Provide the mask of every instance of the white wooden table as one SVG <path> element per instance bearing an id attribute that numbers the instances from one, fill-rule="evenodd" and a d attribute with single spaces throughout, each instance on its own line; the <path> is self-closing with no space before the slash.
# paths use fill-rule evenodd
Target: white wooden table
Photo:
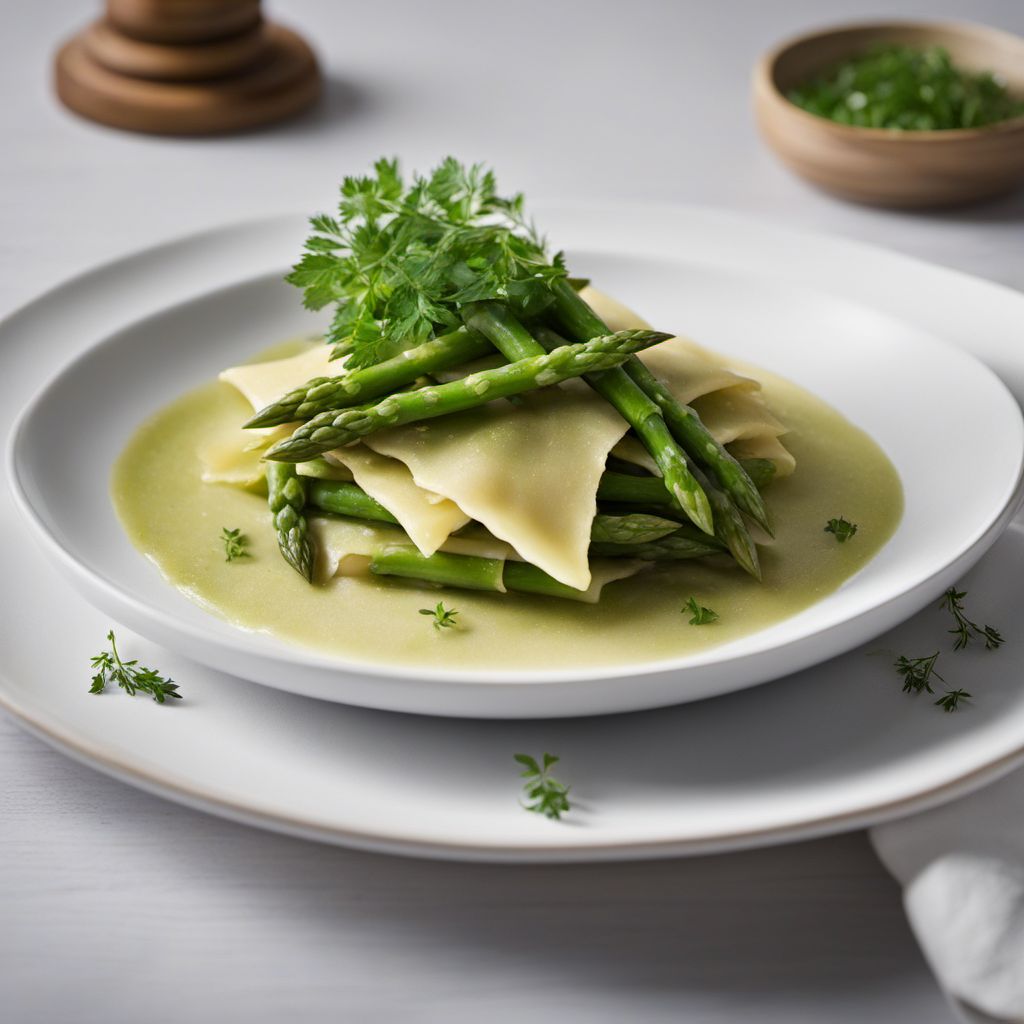
<path id="1" fill-rule="evenodd" d="M 8 1022 L 344 1021 L 786 1022 L 942 1024 L 952 1019 L 904 923 L 898 890 L 877 863 L 863 834 L 741 855 L 639 865 L 507 868 L 425 863 L 351 853 L 250 830 L 161 802 L 66 761 L 0 716 L 0 1015 Z M 755 140 L 747 94 L 749 67 L 760 50 L 793 30 L 852 17 L 958 15 L 968 7 L 948 0 L 807 0 L 684 2 L 394 0 L 386 4 L 300 0 L 277 5 L 318 47 L 330 79 L 320 111 L 277 130 L 224 140 L 172 141 L 123 135 L 78 121 L 58 108 L 48 90 L 48 58 L 58 38 L 89 16 L 99 2 L 3 0 L 3 52 L 0 76 L 0 314 L 88 265 L 172 235 L 255 214 L 329 206 L 340 176 L 386 152 L 423 168 L 448 152 L 494 163 L 507 184 L 537 199 L 638 197 L 719 205 L 880 243 L 1024 288 L 1024 197 L 945 215 L 893 214 L 846 206 L 811 192 L 780 169 Z M 971 0 L 970 16 L 1024 33 L 1024 7 L 1016 0 Z"/>

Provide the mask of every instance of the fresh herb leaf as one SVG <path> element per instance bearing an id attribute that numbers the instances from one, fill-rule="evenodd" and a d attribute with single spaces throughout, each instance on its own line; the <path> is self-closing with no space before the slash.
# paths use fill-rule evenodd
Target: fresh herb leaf
<path id="1" fill-rule="evenodd" d="M 443 602 L 439 602 L 434 609 L 425 608 L 419 610 L 419 614 L 433 617 L 433 626 L 435 630 L 439 631 L 450 628 L 455 628 L 457 625 L 456 619 L 459 613 L 454 609 L 446 609 Z"/>
<path id="2" fill-rule="evenodd" d="M 691 616 L 688 621 L 690 625 L 698 626 L 713 623 L 719 619 L 718 613 L 711 609 L 700 605 L 692 595 L 681 610 L 683 614 L 690 612 Z"/>
<path id="3" fill-rule="evenodd" d="M 117 649 L 114 632 L 109 630 L 107 637 L 111 649 L 92 657 L 91 664 L 96 673 L 93 677 L 89 692 L 95 694 L 102 693 L 107 683 L 115 683 L 130 695 L 134 695 L 138 692 L 147 693 L 158 703 L 163 704 L 167 698 L 181 699 L 178 687 L 171 679 L 160 676 L 155 670 L 139 665 L 137 660 L 123 661 Z"/>
<path id="4" fill-rule="evenodd" d="M 906 46 L 882 46 L 844 61 L 787 93 L 790 100 L 812 114 L 854 126 L 903 130 L 930 130 L 975 128 L 1024 114 L 1024 103 L 1008 91 L 1006 85 L 989 72 L 976 73 L 956 66 L 945 49 L 935 46 L 923 49 Z"/>
<path id="5" fill-rule="evenodd" d="M 855 535 L 858 529 L 857 524 L 849 522 L 843 517 L 829 519 L 823 532 L 832 533 L 839 543 L 844 543 Z"/>
<path id="6" fill-rule="evenodd" d="M 961 701 L 970 700 L 972 696 L 970 693 L 962 689 L 948 691 L 941 697 L 935 701 L 935 705 L 942 707 L 945 712 L 953 712 L 959 709 Z"/>
<path id="7" fill-rule="evenodd" d="M 935 669 L 935 664 L 940 652 L 936 652 L 929 656 L 911 659 L 904 656 L 898 657 L 895 663 L 896 670 L 904 679 L 903 692 L 911 693 L 919 693 L 923 691 L 934 693 L 931 684 L 932 677 L 944 681 L 942 676 Z"/>
<path id="8" fill-rule="evenodd" d="M 230 562 L 243 557 L 249 557 L 248 546 L 249 541 L 246 535 L 242 534 L 240 529 L 230 529 L 223 527 L 221 533 L 221 539 L 225 549 L 226 561 Z"/>
<path id="9" fill-rule="evenodd" d="M 965 649 L 975 638 L 984 640 L 986 649 L 993 650 L 1001 646 L 1005 641 L 1001 634 L 993 627 L 988 625 L 980 627 L 965 616 L 962 602 L 967 592 L 958 590 L 951 586 L 945 593 L 940 603 L 940 608 L 945 608 L 953 615 L 955 626 L 948 632 L 956 636 L 954 650 Z"/>
<path id="10" fill-rule="evenodd" d="M 506 302 L 520 315 L 538 315 L 552 300 L 551 286 L 567 274 L 561 254 L 549 258 L 542 239 L 524 217 L 523 196 L 499 197 L 494 173 L 478 164 L 466 166 L 450 157 L 426 177 L 415 175 L 407 185 L 394 160 L 378 160 L 372 175 L 344 179 L 337 217 L 319 215 L 311 219 L 313 232 L 287 281 L 303 289 L 305 306 L 315 310 L 334 303 L 337 307 L 326 337 L 336 356 L 350 353 L 346 367 L 367 367 L 461 325 L 460 306 L 489 298 Z"/>
<path id="11" fill-rule="evenodd" d="M 515 761 L 525 768 L 519 775 L 526 780 L 523 784 L 523 807 L 530 812 L 541 814 L 551 819 L 559 820 L 562 814 L 570 810 L 568 795 L 570 788 L 557 780 L 551 775 L 551 769 L 560 759 L 556 756 L 545 752 L 540 763 L 530 755 L 518 753 L 513 755 Z"/>

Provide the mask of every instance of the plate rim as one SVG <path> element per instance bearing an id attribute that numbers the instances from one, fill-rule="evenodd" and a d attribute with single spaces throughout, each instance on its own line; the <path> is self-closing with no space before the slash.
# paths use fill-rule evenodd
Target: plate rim
<path id="1" fill-rule="evenodd" d="M 327 826 L 245 805 L 182 783 L 171 783 L 124 757 L 115 757 L 95 744 L 75 738 L 71 731 L 33 715 L 6 694 L 0 684 L 0 708 L 7 712 L 23 729 L 65 755 L 99 773 L 193 810 L 282 834 L 368 852 L 480 863 L 574 863 L 664 859 L 739 851 L 796 842 L 869 827 L 921 813 L 963 797 L 999 780 L 1024 764 L 1024 744 L 949 781 L 905 797 L 875 802 L 860 808 L 829 815 L 810 815 L 799 821 L 755 829 L 717 833 L 702 837 L 563 845 L 532 842 L 521 845 L 451 842 Z"/>
<path id="2" fill-rule="evenodd" d="M 1006 487 L 1004 502 L 943 564 L 877 602 L 863 602 L 851 611 L 836 610 L 831 617 L 779 642 L 742 637 L 743 649 L 723 658 L 721 646 L 691 654 L 621 665 L 507 670 L 500 669 L 421 667 L 359 659 L 294 646 L 284 651 L 246 651 L 248 632 L 237 626 L 234 634 L 218 632 L 176 616 L 170 629 L 193 640 L 219 648 L 222 654 L 261 660 L 291 679 L 285 669 L 296 666 L 312 672 L 340 672 L 405 683 L 420 681 L 444 687 L 450 694 L 482 686 L 520 690 L 536 687 L 576 688 L 595 682 L 742 665 L 794 646 L 806 646 L 825 634 L 849 627 L 875 612 L 904 601 L 990 544 L 1013 518 L 1024 495 L 1024 414 L 1009 387 L 983 360 L 947 339 L 928 335 L 927 343 L 966 361 L 983 374 L 1014 410 L 1015 441 L 1019 449 L 1015 477 Z M 164 616 L 141 597 L 124 590 L 98 568 L 81 561 L 46 525 L 28 493 L 19 470 L 19 450 L 27 426 L 52 388 L 58 386 L 68 373 L 123 331 L 179 306 L 253 280 L 256 275 L 241 273 L 231 279 L 178 300 L 163 303 L 146 315 L 138 316 L 82 346 L 45 379 L 18 412 L 4 442 L 4 469 L 19 513 L 34 538 L 80 587 L 104 592 L 111 608 L 130 609 L 138 622 L 145 621 L 149 629 L 162 629 Z M 111 261 L 52 288 L 0 322 L 0 334 L 14 318 L 68 286 L 92 275 L 113 271 L 141 255 L 155 256 L 175 247 L 196 244 L 243 230 L 268 230 L 277 224 L 298 222 L 299 214 L 284 214 L 245 220 L 187 235 Z M 663 208 L 689 215 L 694 208 L 669 204 L 612 204 L 564 203 L 554 208 L 578 214 L 588 209 L 617 208 L 622 214 L 638 207 L 651 211 Z M 320 697 L 307 686 L 276 685 L 287 691 Z M 862 641 L 850 638 L 827 657 L 838 656 Z M 742 682 L 714 691 L 722 694 L 761 684 Z M 790 674 L 822 659 L 805 657 Z M 872 562 L 892 541 L 891 537 L 873 557 Z M 718 215 L 704 208 L 695 208 L 703 214 Z M 923 261 L 910 260 L 930 269 L 936 269 Z M 133 625 L 143 635 L 154 634 Z M 846 241 L 822 235 L 830 241 Z M 745 219 L 726 211 L 741 222 Z"/>
<path id="3" fill-rule="evenodd" d="M 862 827 L 939 805 L 976 789 L 1008 773 L 1024 761 L 1024 743 L 1019 743 L 942 784 L 893 801 L 872 801 L 837 815 L 812 814 L 801 822 L 703 838 L 642 843 L 622 842 L 597 848 L 580 845 L 553 848 L 534 843 L 522 846 L 473 847 L 463 843 L 444 844 L 382 835 L 365 835 L 338 829 L 321 829 L 311 822 L 292 822 L 283 816 L 262 814 L 241 802 L 223 801 L 195 786 L 170 786 L 148 777 L 145 769 L 129 757 L 116 758 L 79 740 L 71 728 L 52 724 L 45 713 L 33 713 L 17 699 L 20 684 L 12 683 L 7 669 L 0 665 L 0 705 L 23 728 L 69 756 L 105 774 L 187 806 L 247 824 L 312 839 L 383 852 L 454 859 L 511 862 L 595 861 L 710 853 L 783 842 Z M 858 241 L 776 223 L 767 218 L 678 204 L 568 203 L 561 207 L 639 209 L 710 218 L 728 219 L 747 227 L 759 225 L 793 239 L 808 238 L 827 245 L 849 247 L 892 265 L 908 265 L 1020 303 L 1024 296 L 1008 286 Z M 139 255 L 187 245 L 206 237 L 259 225 L 266 229 L 295 218 L 290 214 L 234 222 L 157 243 L 79 273 L 46 290 L 0 320 L 4 327 L 33 311 L 53 293 L 73 283 L 83 283 Z M 225 287 L 231 280 L 223 280 L 215 288 Z"/>

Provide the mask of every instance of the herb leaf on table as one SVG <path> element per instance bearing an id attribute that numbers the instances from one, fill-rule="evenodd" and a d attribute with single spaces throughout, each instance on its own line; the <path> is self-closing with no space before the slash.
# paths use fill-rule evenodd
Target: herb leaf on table
<path id="1" fill-rule="evenodd" d="M 983 640 L 987 650 L 994 650 L 1001 646 L 1005 641 L 1000 632 L 990 625 L 979 626 L 966 617 L 962 603 L 967 591 L 958 591 L 955 587 L 951 587 L 945 592 L 939 606 L 946 609 L 952 614 L 955 624 L 948 632 L 956 636 L 954 650 L 964 649 L 975 639 Z"/>
<path id="2" fill-rule="evenodd" d="M 551 769 L 561 759 L 549 753 L 544 753 L 540 764 L 530 755 L 518 753 L 513 755 L 515 760 L 525 768 L 520 775 L 526 780 L 523 785 L 523 807 L 530 812 L 537 813 L 554 820 L 559 820 L 562 814 L 570 810 L 568 795 L 570 788 L 551 776 Z"/>
<path id="3" fill-rule="evenodd" d="M 114 634 L 112 630 L 106 635 L 111 648 L 92 657 L 91 664 L 96 673 L 93 677 L 89 692 L 93 694 L 102 693 L 108 683 L 117 685 L 133 696 L 138 692 L 149 694 L 158 703 L 163 704 L 169 698 L 182 699 L 177 686 L 170 678 L 163 677 L 155 670 L 138 664 L 136 659 L 124 661 L 118 651 Z"/>

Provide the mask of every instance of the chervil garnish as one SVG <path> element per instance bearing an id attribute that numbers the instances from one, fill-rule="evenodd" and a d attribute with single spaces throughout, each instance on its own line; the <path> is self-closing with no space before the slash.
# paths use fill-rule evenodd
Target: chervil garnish
<path id="1" fill-rule="evenodd" d="M 551 819 L 557 820 L 570 809 L 568 794 L 571 789 L 551 776 L 550 771 L 560 758 L 544 752 L 540 765 L 531 755 L 518 753 L 513 756 L 516 761 L 525 767 L 520 776 L 526 780 L 523 785 L 523 807 L 530 812 L 541 814 Z"/>

